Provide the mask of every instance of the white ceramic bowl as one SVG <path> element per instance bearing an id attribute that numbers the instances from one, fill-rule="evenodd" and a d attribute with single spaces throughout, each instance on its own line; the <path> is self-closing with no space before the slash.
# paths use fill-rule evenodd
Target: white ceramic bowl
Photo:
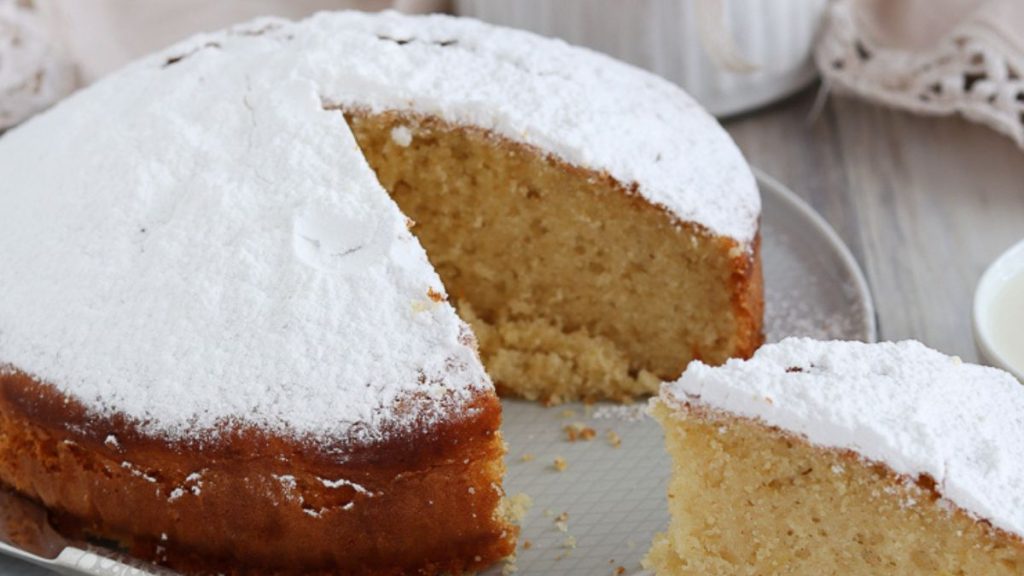
<path id="1" fill-rule="evenodd" d="M 545 0 L 455 0 L 456 12 L 493 23 L 524 29 L 595 49 L 654 72 L 680 85 L 713 114 L 720 117 L 744 112 L 782 98 L 809 84 L 817 75 L 811 54 L 827 0 Z M 719 25 L 717 17 L 713 22 L 703 21 L 697 4 L 713 13 L 721 12 L 724 38 L 715 33 L 710 35 L 735 46 L 736 54 L 755 68 L 750 71 L 730 71 L 713 61 L 700 36 Z"/>
<path id="2" fill-rule="evenodd" d="M 1024 274 L 1024 241 L 1023 239 L 997 258 L 982 275 L 975 291 L 973 307 L 973 323 L 974 335 L 979 354 L 985 362 L 1008 371 L 1024 383 L 1024 366 L 1013 366 L 1005 356 L 1000 352 L 1001 348 L 995 340 L 996 336 L 991 328 L 992 308 L 993 302 L 1010 279 L 1020 274 Z"/>

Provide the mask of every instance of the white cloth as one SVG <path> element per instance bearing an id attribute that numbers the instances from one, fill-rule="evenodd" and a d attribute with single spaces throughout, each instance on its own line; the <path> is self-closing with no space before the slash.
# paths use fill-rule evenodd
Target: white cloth
<path id="1" fill-rule="evenodd" d="M 43 109 L 73 90 L 76 83 L 75 68 L 60 44 L 52 36 L 41 17 L 30 4 L 13 0 L 0 0 L 0 131 Z"/>
<path id="2" fill-rule="evenodd" d="M 984 123 L 1008 135 L 1024 148 L 1024 3 L 1020 0 L 838 0 L 828 10 L 815 58 L 828 87 L 853 93 L 874 101 L 920 113 L 935 114 L 961 114 L 969 119 Z"/>

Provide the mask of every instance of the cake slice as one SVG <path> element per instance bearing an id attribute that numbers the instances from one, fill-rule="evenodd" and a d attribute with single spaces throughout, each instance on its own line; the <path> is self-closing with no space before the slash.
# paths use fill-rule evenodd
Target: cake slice
<path id="1" fill-rule="evenodd" d="M 998 370 L 964 363 L 912 342 L 872 344 L 791 339 L 761 348 L 750 361 L 731 361 L 717 368 L 694 362 L 677 382 L 663 385 L 659 399 L 652 400 L 654 414 L 663 426 L 673 464 L 668 499 L 672 519 L 667 532 L 657 536 L 644 564 L 660 575 L 842 574 L 847 575 L 1021 575 L 1024 567 L 1024 390 L 1011 376 Z"/>

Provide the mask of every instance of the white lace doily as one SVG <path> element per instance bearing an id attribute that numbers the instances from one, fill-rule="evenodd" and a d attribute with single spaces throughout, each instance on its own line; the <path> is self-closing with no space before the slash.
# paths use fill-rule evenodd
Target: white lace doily
<path id="1" fill-rule="evenodd" d="M 71 92 L 75 84 L 74 67 L 50 34 L 34 10 L 31 2 L 24 0 L 0 0 L 0 130 L 12 126 Z"/>
<path id="2" fill-rule="evenodd" d="M 920 113 L 939 114 L 959 113 L 969 119 L 984 123 L 1014 139 L 1020 147 L 1024 147 L 1024 53 L 1018 48 L 1021 38 L 1006 38 L 1007 21 L 998 16 L 1017 15 L 1018 7 L 1010 5 L 1000 12 L 980 10 L 942 36 L 930 49 L 917 51 L 893 49 L 880 46 L 866 35 L 855 17 L 854 0 L 839 0 L 830 7 L 815 55 L 816 61 L 828 87 L 848 91 L 882 103 Z M 1024 29 L 1017 29 L 1017 36 L 1024 35 Z"/>

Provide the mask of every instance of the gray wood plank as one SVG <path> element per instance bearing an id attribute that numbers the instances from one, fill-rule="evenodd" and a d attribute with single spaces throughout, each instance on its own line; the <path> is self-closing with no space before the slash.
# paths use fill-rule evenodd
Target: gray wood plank
<path id="1" fill-rule="evenodd" d="M 879 107 L 849 97 L 831 97 L 819 116 L 809 119 L 816 88 L 769 109 L 730 121 L 725 125 L 751 161 L 807 199 L 835 227 L 862 264 L 875 297 L 882 339 L 914 338 L 943 351 L 972 361 L 977 359 L 971 332 L 971 308 L 974 286 L 986 266 L 1000 252 L 1024 236 L 1024 153 L 1006 138 L 986 128 L 955 117 L 923 117 Z"/>

